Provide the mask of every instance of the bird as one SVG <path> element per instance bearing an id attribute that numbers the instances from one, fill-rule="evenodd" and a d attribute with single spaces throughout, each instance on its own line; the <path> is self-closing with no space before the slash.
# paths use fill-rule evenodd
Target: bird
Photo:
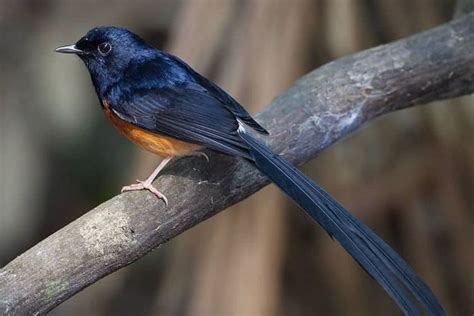
<path id="1" fill-rule="evenodd" d="M 168 204 L 166 196 L 153 186 L 153 181 L 170 161 L 176 158 L 192 155 L 202 156 L 209 160 L 202 150 L 208 149 L 244 159 L 256 168 L 285 193 L 328 233 L 331 238 L 337 240 L 355 260 L 386 292 L 394 301 L 405 315 L 423 315 L 423 309 L 430 315 L 445 315 L 443 308 L 431 290 L 400 255 L 317 184 L 281 156 L 275 153 L 253 134 L 269 135 L 268 131 L 253 118 L 240 103 L 216 84 L 194 70 L 180 58 L 152 46 L 136 34 L 124 28 L 111 26 L 102 26 L 91 29 L 74 44 L 58 47 L 55 52 L 75 54 L 82 60 L 88 70 L 102 109 L 108 119 L 124 136 L 145 149 L 164 158 L 158 166 L 146 180 L 123 187 L 122 191 L 147 190 Z"/>

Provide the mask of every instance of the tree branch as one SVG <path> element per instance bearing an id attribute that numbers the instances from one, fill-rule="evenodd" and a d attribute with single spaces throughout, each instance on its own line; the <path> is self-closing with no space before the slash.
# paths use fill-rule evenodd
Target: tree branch
<path id="1" fill-rule="evenodd" d="M 183 158 L 166 170 L 155 183 L 169 198 L 170 206 L 165 208 L 162 202 L 147 192 L 132 192 L 119 195 L 105 202 L 19 256 L 0 271 L 0 314 L 22 314 L 45 313 L 90 284 L 118 269 L 140 258 L 156 247 L 229 206 L 247 197 L 269 182 L 245 161 L 209 151 L 211 164 L 200 158 Z M 388 45 L 381 46 L 331 62 L 303 77 L 260 114 L 256 118 L 273 133 L 267 143 L 293 163 L 300 164 L 314 157 L 320 151 L 379 115 L 423 103 L 472 93 L 474 89 L 474 14 L 469 14 L 444 25 Z"/>

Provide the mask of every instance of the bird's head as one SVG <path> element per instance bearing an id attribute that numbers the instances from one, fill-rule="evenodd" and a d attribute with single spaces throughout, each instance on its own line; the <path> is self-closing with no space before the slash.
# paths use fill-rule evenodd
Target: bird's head
<path id="1" fill-rule="evenodd" d="M 57 48 L 55 51 L 61 53 L 75 54 L 81 58 L 90 72 L 92 79 L 98 93 L 104 88 L 120 79 L 128 66 L 134 62 L 146 61 L 148 58 L 152 58 L 156 51 L 137 35 L 123 28 L 113 27 L 96 27 L 88 32 L 74 44 Z"/>

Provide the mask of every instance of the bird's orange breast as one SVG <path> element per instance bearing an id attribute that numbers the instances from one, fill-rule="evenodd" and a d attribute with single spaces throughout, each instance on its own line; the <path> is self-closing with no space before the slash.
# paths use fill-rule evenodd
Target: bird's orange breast
<path id="1" fill-rule="evenodd" d="M 140 146 L 149 151 L 164 157 L 175 156 L 180 156 L 202 149 L 202 146 L 186 142 L 167 136 L 156 134 L 145 130 L 125 121 L 120 118 L 110 109 L 107 100 L 102 100 L 105 115 L 120 132 L 129 139 Z"/>

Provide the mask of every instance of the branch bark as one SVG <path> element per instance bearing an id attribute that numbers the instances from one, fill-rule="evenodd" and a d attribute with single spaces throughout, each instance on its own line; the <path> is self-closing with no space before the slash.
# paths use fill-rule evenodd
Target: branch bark
<path id="1" fill-rule="evenodd" d="M 156 247 L 229 206 L 247 197 L 267 184 L 267 180 L 244 161 L 209 151 L 210 164 L 199 158 L 183 158 L 166 170 L 155 183 L 168 197 L 171 206 L 165 208 L 162 202 L 146 192 L 132 192 L 119 195 L 105 202 L 19 256 L 0 270 L 0 314 L 22 314 L 45 313 L 76 293 L 106 275 L 137 260 Z M 288 90 L 256 117 L 273 134 L 266 142 L 276 151 L 292 162 L 299 165 L 314 157 L 322 150 L 367 122 L 385 113 L 432 101 L 464 95 L 474 92 L 474 14 L 469 14 L 441 26 L 399 41 L 364 51 L 329 63 L 301 78 Z"/>

